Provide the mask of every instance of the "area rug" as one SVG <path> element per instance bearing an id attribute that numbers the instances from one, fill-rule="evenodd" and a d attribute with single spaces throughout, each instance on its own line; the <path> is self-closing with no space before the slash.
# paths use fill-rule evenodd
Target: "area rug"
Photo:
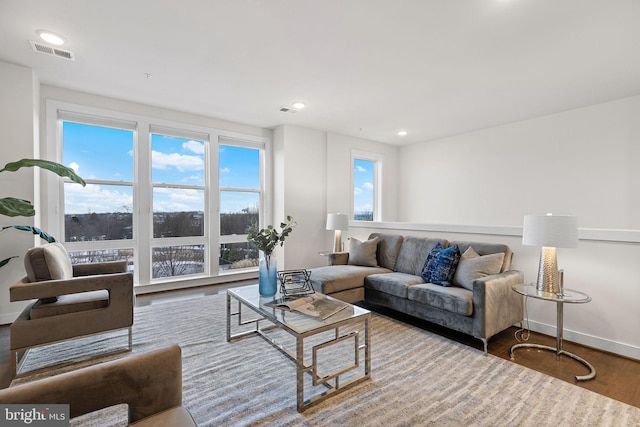
<path id="1" fill-rule="evenodd" d="M 138 353 L 176 343 L 182 347 L 183 363 L 183 405 L 188 408 L 200 426 L 470 426 L 619 426 L 640 425 L 640 409 L 614 400 L 455 342 L 403 322 L 375 313 L 372 319 L 372 379 L 301 413 L 296 410 L 294 363 L 259 337 L 249 337 L 226 343 L 225 296 L 221 294 L 136 308 L 133 336 L 133 352 Z M 120 332 L 37 349 L 28 354 L 19 383 L 124 355 L 99 356 L 106 349 L 126 346 L 126 334 Z M 72 424 L 94 426 L 123 425 L 124 409 L 111 410 L 105 415 L 76 419 Z M 31 374 L 27 371 L 77 358 L 78 354 L 86 354 L 86 362 L 62 368 L 53 368 Z"/>

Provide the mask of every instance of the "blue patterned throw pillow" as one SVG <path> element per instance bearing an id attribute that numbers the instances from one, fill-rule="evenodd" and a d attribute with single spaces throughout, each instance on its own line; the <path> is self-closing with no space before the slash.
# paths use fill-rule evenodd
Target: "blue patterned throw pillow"
<path id="1" fill-rule="evenodd" d="M 450 286 L 458 263 L 461 255 L 456 244 L 445 249 L 441 243 L 437 243 L 435 247 L 430 252 L 425 261 L 421 274 L 422 279 L 426 282 L 444 286 Z"/>

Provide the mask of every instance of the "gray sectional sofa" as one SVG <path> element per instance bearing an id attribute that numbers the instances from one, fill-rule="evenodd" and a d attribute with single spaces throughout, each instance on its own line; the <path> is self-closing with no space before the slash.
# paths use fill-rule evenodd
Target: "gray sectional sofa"
<path id="1" fill-rule="evenodd" d="M 375 233 L 370 235 L 367 243 L 352 239 L 350 253 L 331 254 L 328 266 L 311 269 L 311 281 L 315 290 L 352 303 L 362 301 L 386 307 L 472 336 L 483 341 L 485 354 L 489 337 L 523 320 L 523 301 L 521 296 L 512 290 L 512 285 L 522 283 L 524 279 L 519 271 L 509 270 L 513 254 L 508 245 L 476 242 L 458 241 Z M 430 254 L 441 247 L 453 250 L 455 244 L 461 255 L 451 281 L 440 285 L 423 281 L 425 261 Z"/>

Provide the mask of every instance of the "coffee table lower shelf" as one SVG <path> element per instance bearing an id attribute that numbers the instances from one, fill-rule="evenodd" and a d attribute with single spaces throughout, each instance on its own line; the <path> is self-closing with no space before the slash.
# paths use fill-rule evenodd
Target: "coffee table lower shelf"
<path id="1" fill-rule="evenodd" d="M 227 342 L 253 335 L 260 336 L 283 354 L 296 363 L 296 390 L 297 410 L 301 412 L 327 399 L 370 379 L 370 353 L 371 349 L 370 336 L 370 312 L 359 308 L 359 314 L 334 321 L 330 318 L 323 322 L 319 321 L 315 327 L 302 331 L 293 329 L 286 323 L 265 315 L 264 308 L 245 299 L 233 290 L 241 288 L 236 288 L 227 290 Z M 319 356 L 318 352 L 324 348 L 353 339 L 354 358 L 353 363 L 338 370 L 325 375 L 321 375 L 318 368 Z M 313 346 L 311 364 L 304 361 L 305 339 L 330 330 L 334 331 L 333 338 Z M 286 331 L 295 337 L 296 347 L 295 351 L 286 347 L 271 337 L 267 332 L 274 329 L 278 329 Z M 326 390 L 313 396 L 305 398 L 304 374 L 310 374 L 313 386 L 325 386 Z M 360 352 L 364 352 L 364 366 L 361 374 L 344 382 L 341 381 L 341 376 L 356 369 L 360 368 Z M 364 324 L 363 332 L 355 330 L 342 334 L 339 328 L 355 324 Z M 250 320 L 243 320 L 242 315 L 243 306 L 261 316 Z M 239 326 L 254 325 L 253 329 L 232 334 L 232 326 Z M 232 299 L 237 302 L 237 309 L 233 309 Z M 264 327 L 260 322 L 268 322 Z M 360 343 L 361 339 L 365 342 Z"/>

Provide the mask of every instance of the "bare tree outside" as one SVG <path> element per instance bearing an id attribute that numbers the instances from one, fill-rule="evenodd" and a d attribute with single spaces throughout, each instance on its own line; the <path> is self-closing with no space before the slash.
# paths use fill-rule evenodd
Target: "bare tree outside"
<path id="1" fill-rule="evenodd" d="M 204 273 L 204 248 L 202 245 L 188 246 L 185 245 L 181 246 L 169 246 L 152 248 L 152 278 L 180 276 L 182 275 Z"/>

